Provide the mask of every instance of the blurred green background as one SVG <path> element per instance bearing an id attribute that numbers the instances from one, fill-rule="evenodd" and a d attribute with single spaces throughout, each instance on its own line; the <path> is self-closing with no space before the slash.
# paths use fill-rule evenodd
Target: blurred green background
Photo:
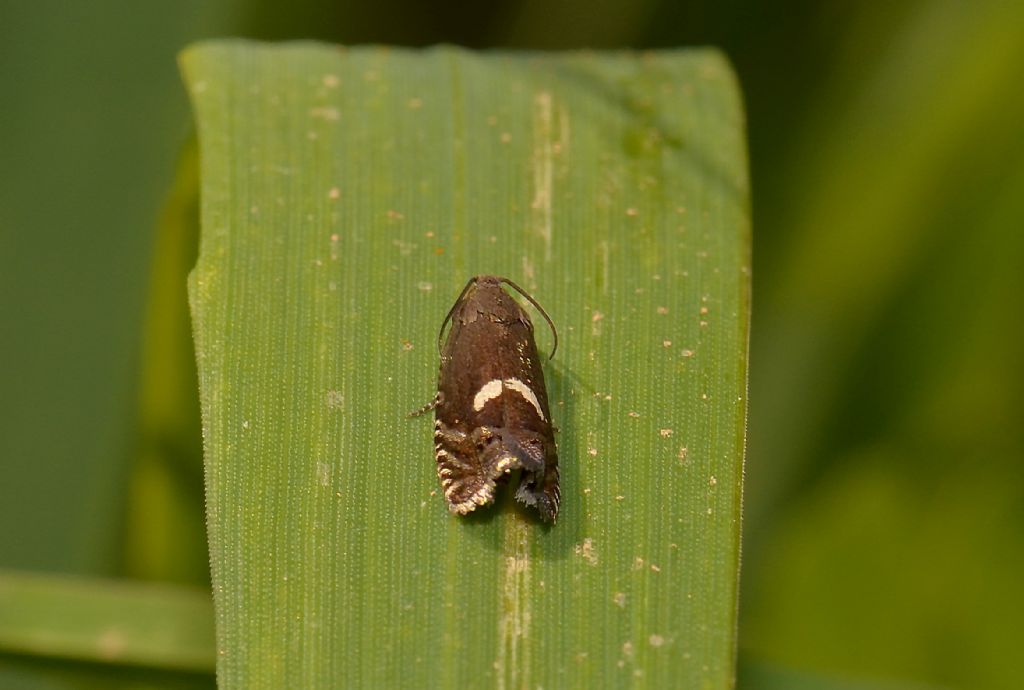
<path id="1" fill-rule="evenodd" d="M 199 38 L 234 34 L 266 39 L 313 38 L 337 42 L 549 49 L 718 45 L 730 56 L 745 89 L 754 198 L 754 308 L 740 637 L 740 687 L 1018 688 L 1019 621 L 1024 617 L 1024 385 L 1021 304 L 1024 282 L 1024 2 L 931 0 L 819 3 L 498 0 L 491 3 L 348 2 L 225 0 L 136 3 L 127 0 L 3 2 L 0 17 L 0 569 L 128 577 L 206 587 L 198 426 L 192 384 L 159 382 L 163 364 L 188 362 L 186 333 L 178 332 L 185 287 L 176 281 L 192 258 L 157 250 L 161 214 L 179 166 L 190 171 L 189 116 L 175 61 L 177 50 Z M 0 685 L 7 687 L 111 687 L 144 681 L 160 687 L 209 686 L 213 677 L 28 659 L 0 648 Z"/>

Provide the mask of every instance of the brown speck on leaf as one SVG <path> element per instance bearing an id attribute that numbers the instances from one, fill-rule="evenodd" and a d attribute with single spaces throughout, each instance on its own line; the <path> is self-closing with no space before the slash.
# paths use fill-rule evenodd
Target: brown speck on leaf
<path id="1" fill-rule="evenodd" d="M 340 196 L 340 189 L 337 187 L 332 187 L 328 192 L 329 199 L 333 200 L 337 200 Z"/>
<path id="2" fill-rule="evenodd" d="M 589 537 L 584 539 L 582 543 L 576 544 L 574 548 L 574 552 L 590 565 L 595 566 L 598 562 L 598 558 L 594 547 L 592 538 Z"/>
<path id="3" fill-rule="evenodd" d="M 649 642 L 652 647 L 661 647 L 664 643 L 664 639 L 661 635 L 653 634 L 649 638 Z"/>
<path id="4" fill-rule="evenodd" d="M 663 339 L 662 344 L 664 348 L 669 348 L 673 345 L 671 340 L 664 340 Z"/>
<path id="5" fill-rule="evenodd" d="M 667 307 L 662 306 L 658 306 L 656 311 L 660 315 L 667 315 L 669 311 Z"/>
<path id="6" fill-rule="evenodd" d="M 662 438 L 670 438 L 673 434 L 673 430 L 669 428 L 660 429 L 659 433 Z"/>
<path id="7" fill-rule="evenodd" d="M 680 448 L 677 456 L 680 461 L 685 464 L 687 458 L 688 452 L 688 448 L 684 446 Z"/>
<path id="8" fill-rule="evenodd" d="M 413 344 L 409 341 L 404 338 L 401 342 L 403 351 L 410 351 L 414 348 Z"/>
<path id="9" fill-rule="evenodd" d="M 639 418 L 640 416 L 639 412 L 634 411 L 630 411 L 628 414 L 629 417 L 634 418 Z"/>
<path id="10" fill-rule="evenodd" d="M 121 656 L 126 646 L 128 638 L 123 631 L 115 627 L 111 627 L 103 632 L 98 639 L 97 651 L 102 658 L 114 660 Z"/>
<path id="11" fill-rule="evenodd" d="M 686 358 L 689 358 L 694 356 L 694 352 L 689 349 L 685 349 L 681 351 L 681 355 Z"/>
<path id="12" fill-rule="evenodd" d="M 654 564 L 650 564 L 650 569 L 654 572 L 661 572 L 661 571 L 660 567 Z"/>
<path id="13" fill-rule="evenodd" d="M 717 478 L 713 475 L 712 474 L 709 478 L 708 483 L 710 487 L 714 487 L 717 483 Z"/>
<path id="14" fill-rule="evenodd" d="M 437 256 L 443 255 L 445 251 L 443 247 L 435 247 L 434 251 L 435 255 L 439 255 Z"/>
<path id="15" fill-rule="evenodd" d="M 638 211 L 637 209 L 633 207 L 628 207 L 625 212 L 627 216 L 634 217 L 638 215 Z"/>
<path id="16" fill-rule="evenodd" d="M 512 138 L 510 132 L 502 132 L 499 138 L 502 143 L 506 144 L 510 142 Z"/>
<path id="17" fill-rule="evenodd" d="M 613 603 L 621 608 L 625 608 L 626 597 L 625 593 L 621 592 L 616 592 L 613 596 Z"/>
<path id="18" fill-rule="evenodd" d="M 323 76 L 322 81 L 323 85 L 328 88 L 336 88 L 339 84 L 339 80 L 337 76 L 333 74 L 327 74 Z"/>
<path id="19" fill-rule="evenodd" d="M 332 470 L 331 466 L 326 463 L 318 462 L 317 465 L 317 474 L 319 482 L 323 486 L 328 486 L 330 485 Z"/>
<path id="20" fill-rule="evenodd" d="M 707 306 L 701 306 L 699 312 L 702 316 L 708 314 L 709 310 Z"/>
<path id="21" fill-rule="evenodd" d="M 596 322 L 600 321 L 604 318 L 604 314 L 599 311 L 593 311 L 591 318 L 592 322 Z"/>
<path id="22" fill-rule="evenodd" d="M 392 220 L 400 220 L 404 219 L 404 215 L 396 210 L 389 209 L 386 213 L 387 217 Z"/>
<path id="23" fill-rule="evenodd" d="M 623 501 L 625 498 L 625 496 L 621 495 L 616 495 L 615 498 L 616 501 Z"/>
<path id="24" fill-rule="evenodd" d="M 339 114 L 338 110 L 332 107 L 328 107 L 317 107 L 310 109 L 310 116 L 314 118 L 322 119 L 326 121 L 337 121 L 339 118 Z"/>
<path id="25" fill-rule="evenodd" d="M 587 451 L 590 456 L 595 457 L 597 456 L 598 452 L 596 448 L 588 448 L 588 451 Z"/>
<path id="26" fill-rule="evenodd" d="M 399 252 L 402 256 L 409 256 L 417 247 L 416 243 L 402 241 L 402 240 L 396 239 L 392 240 L 392 245 L 398 248 Z"/>

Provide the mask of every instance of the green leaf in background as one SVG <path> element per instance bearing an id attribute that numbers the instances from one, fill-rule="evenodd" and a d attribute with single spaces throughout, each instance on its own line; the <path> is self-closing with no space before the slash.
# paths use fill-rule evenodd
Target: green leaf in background
<path id="1" fill-rule="evenodd" d="M 485 55 L 444 47 L 423 52 L 304 44 L 276 47 L 226 41 L 186 51 L 182 61 L 198 122 L 201 168 L 201 253 L 190 283 L 206 448 L 208 518 L 218 634 L 218 675 L 223 688 L 318 687 L 729 687 L 733 680 L 749 297 L 749 227 L 743 125 L 738 90 L 726 62 L 714 51 Z M 563 469 L 563 505 L 558 524 L 549 529 L 508 502 L 465 519 L 449 516 L 437 491 L 430 421 L 404 418 L 435 392 L 437 327 L 467 277 L 481 273 L 506 274 L 534 293 L 560 327 L 562 347 L 546 368 Z"/>
<path id="2" fill-rule="evenodd" d="M 6 652 L 179 671 L 210 671 L 214 658 L 212 614 L 208 592 L 203 589 L 164 584 L 148 584 L 79 577 L 0 571 L 0 647 Z"/>
<path id="3" fill-rule="evenodd" d="M 796 162 L 784 206 L 772 221 L 791 238 L 759 272 L 758 327 L 755 337 L 752 414 L 741 640 L 749 659 L 823 673 L 910 679 L 948 687 L 1014 689 L 1021 685 L 1018 662 L 1020 621 L 1024 615 L 1024 551 L 1019 547 L 1024 526 L 1024 426 L 1019 423 L 1024 400 L 1024 322 L 1017 316 L 1024 283 L 1024 91 L 1011 87 L 1024 69 L 1024 3 L 920 2 L 894 24 L 889 5 L 864 4 L 847 30 L 842 57 L 794 146 Z M 883 50 L 876 50 L 879 26 L 890 33 Z"/>
<path id="4" fill-rule="evenodd" d="M 741 660 L 739 665 L 738 686 L 742 690 L 944 690 L 940 687 L 911 681 L 894 681 L 890 679 L 879 679 L 863 673 L 822 675 L 765 665 L 746 663 Z"/>
<path id="5" fill-rule="evenodd" d="M 186 291 L 187 276 L 194 265 L 198 248 L 198 149 L 193 137 L 181 154 L 177 176 L 158 224 L 143 342 L 138 423 L 139 430 L 138 451 L 128 490 L 128 516 L 125 527 L 125 569 L 130 576 L 209 586 L 209 570 L 203 504 L 203 472 L 196 370 Z"/>

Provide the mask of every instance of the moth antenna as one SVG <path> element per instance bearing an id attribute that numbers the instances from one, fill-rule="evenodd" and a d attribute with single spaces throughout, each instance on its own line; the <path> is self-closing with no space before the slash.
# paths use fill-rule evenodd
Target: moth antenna
<path id="1" fill-rule="evenodd" d="M 459 306 L 470 286 L 476 282 L 477 278 L 476 276 L 469 279 L 450 309 L 445 318 L 439 331 L 437 343 L 438 351 L 440 352 L 442 348 L 442 340 L 445 328 L 450 321 L 457 307 Z"/>
<path id="2" fill-rule="evenodd" d="M 548 323 L 554 338 L 554 344 L 549 359 L 552 359 L 557 349 L 558 341 L 557 331 L 552 321 L 546 312 L 537 301 L 522 288 L 512 281 L 502 276 L 499 281 L 506 284 L 514 289 L 530 302 L 542 315 Z"/>

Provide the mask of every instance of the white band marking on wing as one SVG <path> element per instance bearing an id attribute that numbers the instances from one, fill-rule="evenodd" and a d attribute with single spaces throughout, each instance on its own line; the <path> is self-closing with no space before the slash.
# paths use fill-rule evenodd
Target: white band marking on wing
<path id="1" fill-rule="evenodd" d="M 518 393 L 533 406 L 541 420 L 547 421 L 537 397 L 527 385 L 517 378 L 512 378 L 503 380 L 495 379 L 488 382 L 478 391 L 474 398 L 473 406 L 475 411 L 481 411 L 487 403 L 503 394 L 505 387 Z"/>

